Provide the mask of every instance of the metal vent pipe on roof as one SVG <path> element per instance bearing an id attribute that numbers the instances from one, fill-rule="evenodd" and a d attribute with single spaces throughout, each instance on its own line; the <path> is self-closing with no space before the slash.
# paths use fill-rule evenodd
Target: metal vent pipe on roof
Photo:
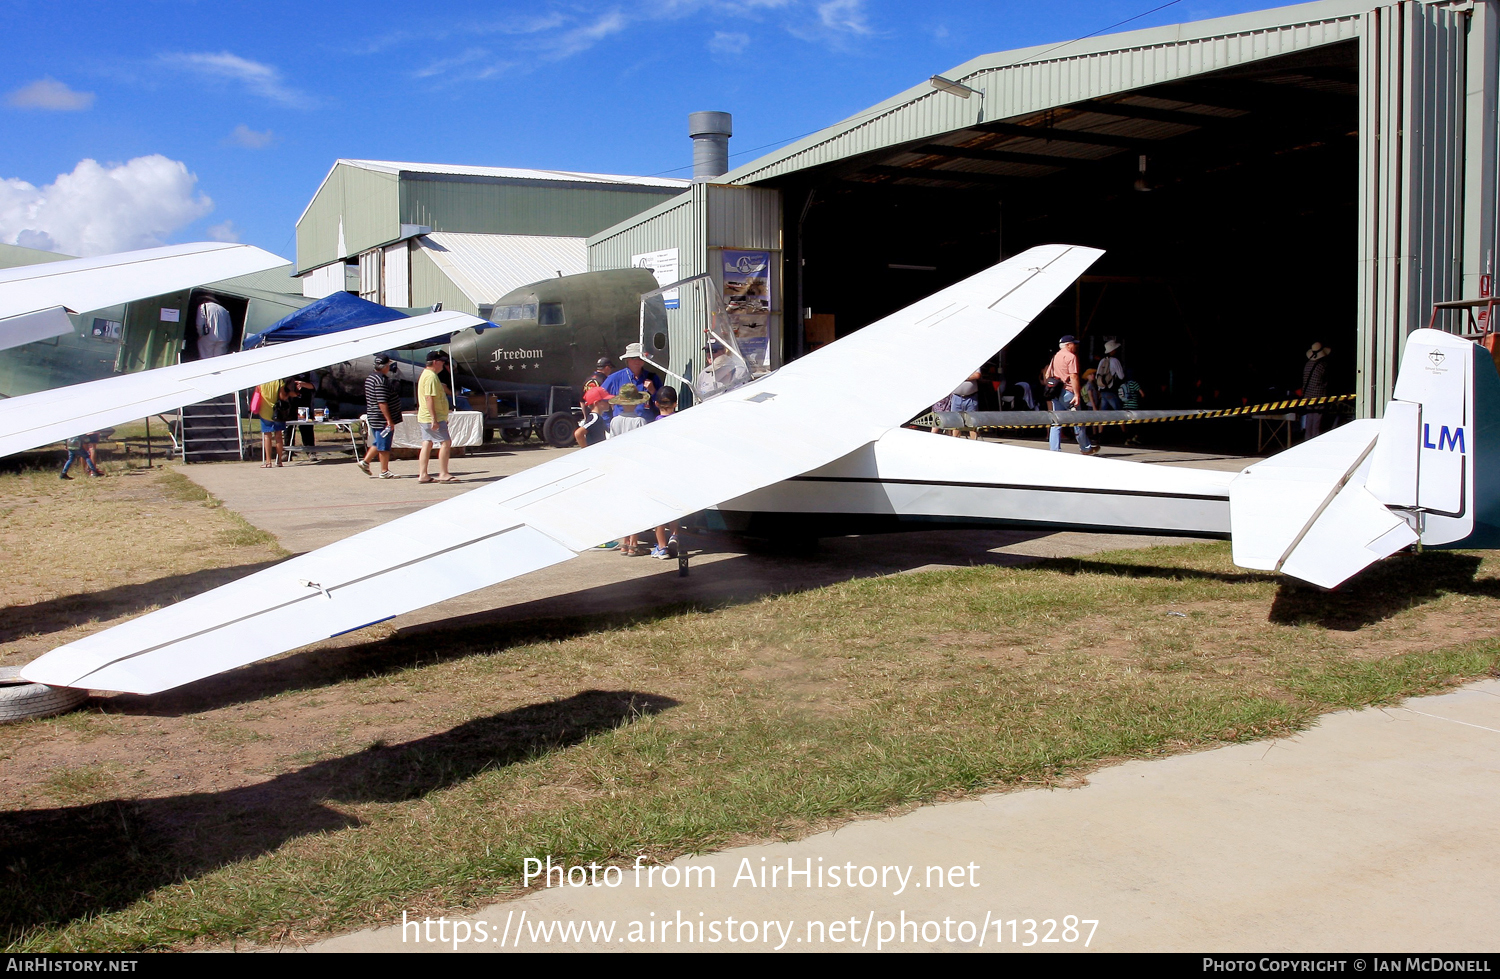
<path id="1" fill-rule="evenodd" d="M 693 182 L 703 182 L 720 176 L 728 171 L 728 141 L 732 134 L 732 118 L 730 113 L 715 111 L 700 111 L 689 114 L 689 134 L 694 142 L 693 167 Z"/>

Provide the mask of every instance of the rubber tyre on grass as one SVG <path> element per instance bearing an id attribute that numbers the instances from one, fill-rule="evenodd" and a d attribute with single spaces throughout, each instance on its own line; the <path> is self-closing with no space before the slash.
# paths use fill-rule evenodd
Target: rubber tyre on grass
<path id="1" fill-rule="evenodd" d="M 0 723 L 50 716 L 68 711 L 76 707 L 88 698 L 88 692 L 81 689 L 58 687 L 24 681 L 19 678 L 20 667 L 0 667 Z"/>
<path id="2" fill-rule="evenodd" d="M 573 434 L 578 426 L 578 421 L 571 412 L 554 412 L 544 421 L 541 430 L 542 439 L 549 445 L 555 448 L 562 448 L 576 445 Z"/>

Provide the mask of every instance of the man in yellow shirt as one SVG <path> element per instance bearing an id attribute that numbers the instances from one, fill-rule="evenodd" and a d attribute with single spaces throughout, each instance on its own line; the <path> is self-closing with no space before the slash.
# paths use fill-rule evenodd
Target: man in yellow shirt
<path id="1" fill-rule="evenodd" d="M 451 444 L 447 423 L 449 408 L 446 391 L 440 375 L 448 366 L 448 354 L 441 349 L 432 351 L 427 355 L 426 366 L 417 383 L 416 396 L 420 433 L 422 441 L 419 457 L 419 483 L 443 482 L 450 483 L 459 481 L 448 472 Z M 434 442 L 439 444 L 439 476 L 435 479 L 427 473 Z"/>
<path id="2" fill-rule="evenodd" d="M 270 468 L 282 465 L 284 423 L 276 418 L 276 408 L 281 396 L 282 381 L 278 379 L 259 385 L 260 402 L 257 413 L 262 435 L 262 450 L 263 459 L 262 468 Z"/>

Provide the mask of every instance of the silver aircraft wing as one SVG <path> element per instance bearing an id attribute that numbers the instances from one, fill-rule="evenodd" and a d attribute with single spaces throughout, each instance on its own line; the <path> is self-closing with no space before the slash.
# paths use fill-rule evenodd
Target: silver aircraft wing
<path id="1" fill-rule="evenodd" d="M 47 310 L 83 312 L 168 293 L 288 264 L 287 260 L 251 245 L 216 242 L 198 242 L 18 267 L 0 270 L 0 348 L 13 345 L 5 337 L 25 334 L 6 327 L 7 320 Z"/>
<path id="2" fill-rule="evenodd" d="M 22 669 L 24 679 L 61 686 L 153 693 L 353 630 L 574 557 L 583 549 L 650 528 L 826 464 L 880 438 L 932 404 L 1014 337 L 1101 255 L 1099 249 L 1050 244 L 1034 248 L 903 309 L 741 388 L 617 438 L 584 449 L 51 651 Z M 881 398 L 868 397 L 870 379 L 880 380 Z"/>
<path id="3" fill-rule="evenodd" d="M 486 325 L 484 321 L 462 312 L 450 311 L 400 319 L 359 328 L 156 369 L 136 372 L 0 400 L 0 457 L 135 420 L 284 377 L 319 369 L 334 363 L 416 343 L 443 334 Z"/>

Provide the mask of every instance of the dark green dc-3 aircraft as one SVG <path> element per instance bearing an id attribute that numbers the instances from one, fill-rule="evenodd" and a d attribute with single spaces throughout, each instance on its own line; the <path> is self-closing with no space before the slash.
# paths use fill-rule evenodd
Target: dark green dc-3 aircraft
<path id="1" fill-rule="evenodd" d="M 555 386 L 576 389 L 593 373 L 598 359 L 606 356 L 622 367 L 621 355 L 628 344 L 642 341 L 641 295 L 658 287 L 653 274 L 640 268 L 584 273 L 536 282 L 514 290 L 489 307 L 480 307 L 479 314 L 496 325 L 481 332 L 470 330 L 454 336 L 452 346 L 454 365 L 461 378 L 472 378 L 480 389 L 493 394 L 547 399 Z M 666 311 L 660 296 L 646 300 L 643 348 L 646 358 L 660 364 L 668 358 Z"/>
<path id="2" fill-rule="evenodd" d="M 590 272 L 544 280 L 519 287 L 478 312 L 495 325 L 454 334 L 451 343 L 452 364 L 459 389 L 468 388 L 496 396 L 498 411 L 510 417 L 499 427 L 509 435 L 533 430 L 554 444 L 571 444 L 574 423 L 572 409 L 579 404 L 580 388 L 603 356 L 622 368 L 626 345 L 642 341 L 647 360 L 666 364 L 669 353 L 665 305 L 659 295 L 646 299 L 642 331 L 642 295 L 659 287 L 652 273 L 641 268 Z M 337 395 L 325 387 L 323 395 L 354 403 L 362 401 L 362 385 L 374 362 L 369 357 L 329 366 L 324 384 L 338 388 Z M 404 395 L 422 369 L 412 356 L 397 354 Z"/>

